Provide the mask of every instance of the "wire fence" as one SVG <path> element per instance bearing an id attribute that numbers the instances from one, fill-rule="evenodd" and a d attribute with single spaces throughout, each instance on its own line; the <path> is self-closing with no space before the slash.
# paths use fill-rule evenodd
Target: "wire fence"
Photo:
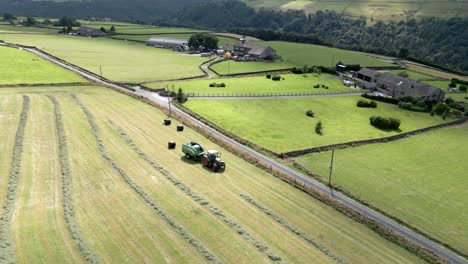
<path id="1" fill-rule="evenodd" d="M 318 96 L 323 95 L 328 95 L 351 94 L 360 94 L 364 92 L 361 90 L 349 90 L 345 91 L 333 91 L 321 92 L 323 91 L 315 92 L 277 92 L 255 93 L 195 93 L 187 92 L 186 95 L 188 97 L 278 97 L 285 96 L 283 97 L 292 96 L 308 96 L 316 95 Z"/>

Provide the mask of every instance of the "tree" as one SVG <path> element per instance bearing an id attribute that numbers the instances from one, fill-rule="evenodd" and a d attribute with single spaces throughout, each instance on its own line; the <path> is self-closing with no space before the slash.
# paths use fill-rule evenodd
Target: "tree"
<path id="1" fill-rule="evenodd" d="M 321 121 L 320 121 L 316 124 L 315 128 L 315 132 L 319 135 L 323 135 L 323 127 Z"/>
<path id="2" fill-rule="evenodd" d="M 8 21 L 15 20 L 16 18 L 13 14 L 9 13 L 4 13 L 3 15 L 3 19 L 4 21 Z"/>
<path id="3" fill-rule="evenodd" d="M 452 80 L 449 84 L 448 86 L 451 88 L 456 88 L 457 87 L 456 83 Z"/>
<path id="4" fill-rule="evenodd" d="M 52 21 L 48 19 L 44 19 L 42 23 L 42 24 L 47 25 L 53 24 L 52 23 Z"/>
<path id="5" fill-rule="evenodd" d="M 113 26 L 111 26 L 110 31 L 110 33 L 115 33 L 116 31 L 115 27 Z"/>
<path id="6" fill-rule="evenodd" d="M 467 92 L 467 90 L 468 90 L 466 85 L 460 85 L 459 88 L 459 90 L 463 92 Z"/>
<path id="7" fill-rule="evenodd" d="M 105 33 L 107 32 L 105 28 L 103 27 L 101 27 L 100 30 L 101 31 Z"/>
<path id="8" fill-rule="evenodd" d="M 179 88 L 176 98 L 178 102 L 183 104 L 184 103 L 187 101 L 187 98 L 182 89 L 183 88 Z"/>
<path id="9" fill-rule="evenodd" d="M 401 58 L 407 58 L 409 55 L 409 50 L 406 48 L 401 48 L 399 51 L 398 56 Z"/>
<path id="10" fill-rule="evenodd" d="M 200 51 L 217 49 L 219 40 L 218 38 L 212 35 L 202 33 L 198 33 L 191 36 L 188 43 L 189 47 L 196 50 L 202 50 Z"/>
<path id="11" fill-rule="evenodd" d="M 36 24 L 37 23 L 35 19 L 32 17 L 27 17 L 25 22 L 25 26 L 32 26 Z"/>
<path id="12" fill-rule="evenodd" d="M 437 115 L 441 115 L 445 113 L 445 112 L 449 110 L 449 108 L 446 103 L 437 103 L 439 104 L 435 105 L 432 111 L 436 113 Z"/>
<path id="13" fill-rule="evenodd" d="M 402 71 L 397 74 L 397 75 L 402 77 L 407 78 L 409 77 L 409 75 L 407 71 Z"/>
<path id="14" fill-rule="evenodd" d="M 60 18 L 58 22 L 54 24 L 54 26 L 71 27 L 77 27 L 81 26 L 81 23 L 77 21 L 73 18 L 71 17 L 65 16 L 61 18 Z"/>

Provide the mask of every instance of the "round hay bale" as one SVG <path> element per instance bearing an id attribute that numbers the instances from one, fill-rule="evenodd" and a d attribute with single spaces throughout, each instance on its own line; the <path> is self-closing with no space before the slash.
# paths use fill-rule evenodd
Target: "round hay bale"
<path id="1" fill-rule="evenodd" d="M 169 126 L 167 125 L 171 125 L 171 119 L 168 118 L 164 120 L 164 125 Z"/>
<path id="2" fill-rule="evenodd" d="M 184 131 L 184 126 L 182 125 L 177 125 L 177 131 Z"/>
<path id="3" fill-rule="evenodd" d="M 168 148 L 171 149 L 175 149 L 176 147 L 176 142 L 174 141 L 169 141 L 168 144 Z"/>

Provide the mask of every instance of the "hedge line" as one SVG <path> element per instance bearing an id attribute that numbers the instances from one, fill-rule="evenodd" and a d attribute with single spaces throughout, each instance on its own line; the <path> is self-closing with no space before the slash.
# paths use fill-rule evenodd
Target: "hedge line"
<path id="1" fill-rule="evenodd" d="M 84 104 L 77 98 L 75 94 L 72 94 L 71 97 L 79 106 L 85 114 L 91 127 L 92 133 L 95 138 L 100 154 L 109 164 L 122 178 L 127 185 L 147 204 L 152 208 L 181 236 L 190 244 L 210 263 L 222 263 L 216 256 L 186 229 L 181 225 L 158 204 L 131 179 L 131 178 L 110 156 L 106 148 L 105 147 L 97 125 L 92 114 Z"/>
<path id="2" fill-rule="evenodd" d="M 63 122 L 63 118 L 60 105 L 55 97 L 49 95 L 48 97 L 52 102 L 54 106 L 56 130 L 57 132 L 60 163 L 62 178 L 63 211 L 66 225 L 71 237 L 77 245 L 82 256 L 86 259 L 87 263 L 100 263 L 99 259 L 95 252 L 86 241 L 82 238 L 79 226 L 76 221 L 73 201 L 72 190 L 72 178 L 69 161 L 69 155 L 66 136 Z"/>
<path id="3" fill-rule="evenodd" d="M 282 258 L 271 252 L 265 244 L 256 239 L 253 235 L 249 233 L 239 224 L 230 218 L 223 212 L 197 193 L 174 176 L 147 154 L 141 150 L 141 148 L 137 146 L 123 129 L 111 121 L 110 122 L 111 124 L 125 142 L 142 158 L 159 172 L 175 186 L 193 200 L 206 209 L 216 217 L 220 218 L 225 223 L 236 231 L 236 233 L 240 235 L 255 246 L 259 250 L 267 255 L 270 260 L 277 263 L 282 263 Z"/>
<path id="4" fill-rule="evenodd" d="M 274 220 L 307 242 L 319 250 L 326 255 L 334 260 L 339 263 L 346 263 L 342 258 L 336 255 L 330 250 L 303 232 L 294 227 L 287 222 L 282 218 L 273 213 L 273 212 L 256 201 L 247 195 L 241 194 L 240 196 L 246 201 L 253 205 L 257 208 L 262 211 Z"/>
<path id="5" fill-rule="evenodd" d="M 16 134 L 10 167 L 7 195 L 3 205 L 3 211 L 0 218 L 0 263 L 16 263 L 16 258 L 13 237 L 11 225 L 12 225 L 12 220 L 15 209 L 16 199 L 16 195 L 18 187 L 19 179 L 21 175 L 21 171 L 24 140 L 24 134 L 28 116 L 30 104 L 30 98 L 27 96 L 23 96 L 23 105 Z"/>

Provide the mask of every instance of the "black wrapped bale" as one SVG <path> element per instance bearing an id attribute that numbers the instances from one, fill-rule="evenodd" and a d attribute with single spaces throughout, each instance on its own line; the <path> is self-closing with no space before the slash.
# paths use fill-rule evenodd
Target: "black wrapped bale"
<path id="1" fill-rule="evenodd" d="M 176 142 L 174 141 L 169 141 L 168 144 L 168 148 L 171 149 L 175 149 L 176 147 Z"/>
<path id="2" fill-rule="evenodd" d="M 183 131 L 184 130 L 184 126 L 182 125 L 177 125 L 177 131 Z"/>
<path id="3" fill-rule="evenodd" d="M 164 125 L 167 125 L 165 126 L 171 125 L 171 119 L 165 119 L 164 121 Z"/>

